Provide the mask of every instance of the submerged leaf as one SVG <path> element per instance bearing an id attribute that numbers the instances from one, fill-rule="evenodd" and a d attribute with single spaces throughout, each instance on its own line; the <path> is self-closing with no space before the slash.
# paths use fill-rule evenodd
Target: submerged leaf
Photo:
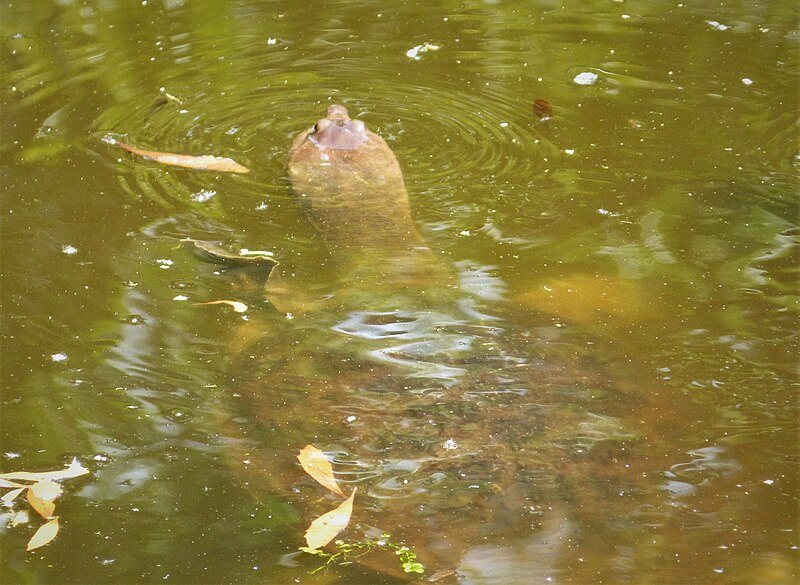
<path id="1" fill-rule="evenodd" d="M 562 279 L 551 279 L 517 297 L 518 301 L 524 305 L 582 324 L 613 324 L 626 326 L 630 324 L 650 322 L 662 319 L 665 313 L 657 308 L 664 306 L 655 293 L 642 282 L 610 276 L 582 275 L 578 274 Z"/>
<path id="2" fill-rule="evenodd" d="M 88 469 L 84 468 L 75 457 L 66 469 L 57 471 L 35 473 L 33 472 L 13 472 L 0 474 L 0 479 L 12 479 L 31 481 L 51 480 L 56 481 L 81 476 L 89 473 Z"/>
<path id="3" fill-rule="evenodd" d="M 351 517 L 354 498 L 357 489 L 354 489 L 350 497 L 336 508 L 326 513 L 314 520 L 307 530 L 305 534 L 306 541 L 310 549 L 319 549 L 327 544 L 348 525 Z"/>
<path id="4" fill-rule="evenodd" d="M 31 551 L 47 544 L 53 540 L 57 534 L 59 529 L 58 517 L 55 517 L 41 526 L 32 537 L 27 544 L 27 551 Z"/>
<path id="5" fill-rule="evenodd" d="M 198 170 L 208 170 L 221 172 L 242 173 L 248 173 L 249 169 L 229 158 L 206 155 L 195 156 L 164 152 L 150 151 L 137 148 L 119 141 L 108 135 L 103 137 L 103 142 L 120 147 L 132 153 L 155 161 L 162 164 L 183 167 Z"/>
<path id="6" fill-rule="evenodd" d="M 303 468 L 309 475 L 326 488 L 344 497 L 344 494 L 335 479 L 331 465 L 324 453 L 312 445 L 306 445 L 297 457 Z"/>

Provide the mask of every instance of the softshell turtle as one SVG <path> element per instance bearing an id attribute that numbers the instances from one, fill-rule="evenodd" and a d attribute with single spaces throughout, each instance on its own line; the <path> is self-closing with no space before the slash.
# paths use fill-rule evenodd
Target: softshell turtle
<path id="1" fill-rule="evenodd" d="M 367 129 L 363 121 L 350 119 L 346 107 L 334 104 L 328 107 L 327 116 L 296 137 L 289 151 L 289 172 L 294 192 L 300 199 L 306 212 L 329 246 L 339 251 L 377 249 L 383 253 L 426 245 L 412 222 L 409 200 L 400 166 L 393 152 L 381 137 Z"/>
<path id="2" fill-rule="evenodd" d="M 241 353 L 241 367 L 233 367 L 238 405 L 228 420 L 226 434 L 238 437 L 232 461 L 249 486 L 289 494 L 291 485 L 310 517 L 332 506 L 318 506 L 319 487 L 302 473 L 293 457 L 308 442 L 335 454 L 338 477 L 359 487 L 350 530 L 353 539 L 388 532 L 405 539 L 431 571 L 453 568 L 464 582 L 479 582 L 487 567 L 502 584 L 545 578 L 556 567 L 567 543 L 594 521 L 594 502 L 614 506 L 609 495 L 627 489 L 623 455 L 634 437 L 614 415 L 610 387 L 600 369 L 583 364 L 584 357 L 571 345 L 545 342 L 497 316 L 480 300 L 492 277 L 466 265 L 446 266 L 431 252 L 413 222 L 409 200 L 399 163 L 385 141 L 349 116 L 344 106 L 330 105 L 326 117 L 296 137 L 289 152 L 289 172 L 294 193 L 343 268 L 348 285 L 335 293 L 336 300 L 301 318 L 280 323 Z M 466 275 L 481 281 L 474 287 L 452 285 Z M 398 568 L 390 560 L 382 569 Z"/>

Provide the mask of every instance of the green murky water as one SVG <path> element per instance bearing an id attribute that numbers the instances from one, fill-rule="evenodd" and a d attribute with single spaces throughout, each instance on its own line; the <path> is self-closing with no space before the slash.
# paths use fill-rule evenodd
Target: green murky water
<path id="1" fill-rule="evenodd" d="M 308 575 L 320 563 L 297 551 L 309 521 L 337 504 L 300 470 L 294 455 L 308 442 L 328 451 L 346 491 L 358 487 L 349 541 L 390 533 L 413 548 L 429 571 L 443 583 L 514 585 L 519 583 L 788 584 L 798 579 L 797 397 L 798 11 L 794 3 L 557 2 L 319 3 L 259 2 L 67 2 L 7 3 L 2 8 L 2 136 L 2 471 L 55 469 L 77 456 L 93 473 L 66 482 L 57 506 L 62 528 L 56 542 L 28 554 L 24 546 L 38 522 L 9 528 L 10 510 L 2 516 L 2 583 L 397 583 L 405 578 L 395 560 L 379 553 L 329 572 Z M 414 288 L 395 285 L 399 270 L 378 261 L 357 272 L 345 269 L 292 200 L 286 168 L 290 139 L 321 116 L 329 103 L 341 103 L 387 140 L 403 166 L 416 224 L 435 255 L 436 275 L 422 274 Z M 238 276 L 187 253 L 180 238 L 221 241 L 228 249 L 272 250 L 289 275 L 289 308 L 271 303 Z M 249 175 L 227 175 L 157 166 L 100 142 L 106 132 L 146 149 L 229 156 L 253 169 Z M 195 303 L 222 299 L 246 301 L 248 312 Z M 439 50 L 412 51 L 427 42 Z"/>

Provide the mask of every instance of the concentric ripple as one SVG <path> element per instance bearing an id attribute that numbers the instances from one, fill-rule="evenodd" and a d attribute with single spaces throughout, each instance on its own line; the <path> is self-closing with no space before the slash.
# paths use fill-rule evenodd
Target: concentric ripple
<path id="1" fill-rule="evenodd" d="M 361 60 L 341 61 L 341 48 L 310 60 L 306 54 L 292 55 L 292 47 L 285 47 L 282 66 L 277 68 L 270 53 L 261 58 L 244 58 L 237 66 L 249 69 L 236 75 L 251 75 L 257 82 L 245 83 L 239 88 L 226 83 L 221 88 L 205 82 L 194 94 L 181 78 L 165 84 L 161 91 L 114 105 L 98 116 L 95 139 L 109 132 L 132 144 L 149 150 L 227 156 L 251 168 L 251 175 L 234 179 L 240 194 L 260 192 L 279 197 L 286 194 L 285 163 L 292 137 L 324 116 L 329 103 L 342 103 L 371 129 L 385 138 L 399 158 L 413 191 L 430 191 L 475 181 L 500 181 L 504 177 L 537 174 L 555 149 L 544 137 L 530 106 L 506 97 L 501 90 L 487 84 L 476 90 L 453 91 L 452 85 L 437 87 L 406 84 L 401 77 L 383 80 L 378 90 L 363 70 L 377 64 Z M 186 200 L 192 194 L 208 188 L 208 173 L 161 168 L 152 171 L 154 165 L 139 160 L 116 168 L 123 174 L 137 174 L 136 183 L 151 183 L 151 188 L 141 185 L 146 196 L 163 201 Z M 102 145 L 90 145 L 108 160 L 127 157 Z M 173 184 L 163 185 L 160 176 L 169 172 L 185 183 L 183 190 Z M 350 79 L 346 71 L 358 67 L 359 75 Z"/>

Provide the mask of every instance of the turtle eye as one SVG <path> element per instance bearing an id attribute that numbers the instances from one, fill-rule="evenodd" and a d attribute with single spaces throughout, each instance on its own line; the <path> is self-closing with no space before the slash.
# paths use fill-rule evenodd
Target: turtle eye
<path id="1" fill-rule="evenodd" d="M 314 133 L 322 132 L 331 125 L 331 121 L 326 118 L 322 118 L 324 119 L 320 119 L 314 127 L 313 132 Z"/>

